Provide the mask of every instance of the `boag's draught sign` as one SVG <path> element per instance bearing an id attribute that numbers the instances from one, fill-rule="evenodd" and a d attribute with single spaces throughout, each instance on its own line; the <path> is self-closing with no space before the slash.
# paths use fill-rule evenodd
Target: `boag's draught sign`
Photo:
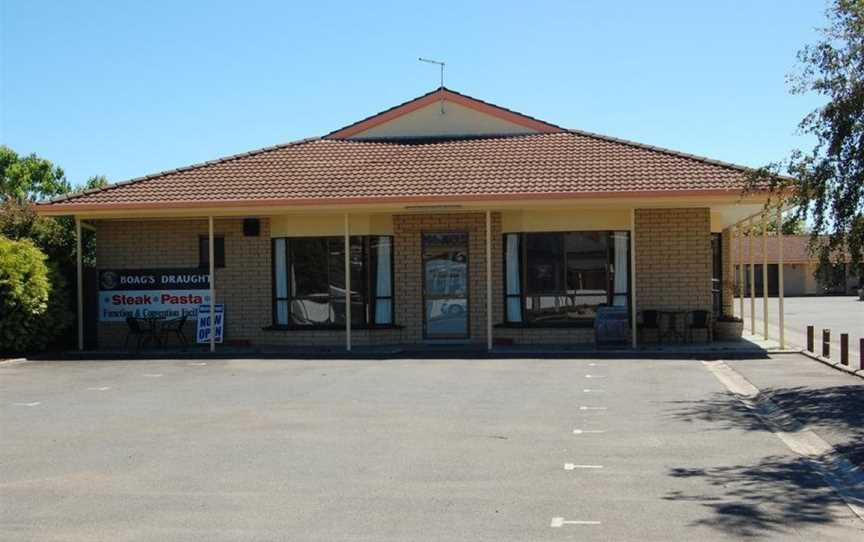
<path id="1" fill-rule="evenodd" d="M 129 316 L 140 318 L 174 318 L 186 315 L 194 318 L 200 305 L 209 303 L 209 274 L 197 268 L 190 269 L 171 269 L 99 270 L 99 320 L 103 322 L 122 321 Z"/>

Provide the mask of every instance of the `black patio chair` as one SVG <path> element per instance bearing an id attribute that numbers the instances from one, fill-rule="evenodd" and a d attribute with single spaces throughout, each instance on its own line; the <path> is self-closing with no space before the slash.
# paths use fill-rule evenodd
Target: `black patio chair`
<path id="1" fill-rule="evenodd" d="M 158 343 L 159 341 L 154 329 L 150 326 L 142 326 L 142 320 L 129 316 L 126 320 L 128 331 L 124 343 L 124 350 L 128 349 L 128 345 L 130 337 L 136 337 L 135 353 L 139 351 L 142 345 L 148 341 L 152 340 Z"/>
<path id="2" fill-rule="evenodd" d="M 188 346 L 188 342 L 183 332 L 183 328 L 188 318 L 188 314 L 163 322 L 160 327 L 160 335 L 164 346 L 168 344 L 167 338 L 172 335 L 176 336 L 180 344 L 184 349 Z"/>
<path id="3" fill-rule="evenodd" d="M 705 330 L 706 335 L 708 342 L 713 342 L 713 325 L 711 312 L 706 310 L 693 310 L 688 313 L 688 317 L 686 325 L 688 336 L 688 341 L 692 343 L 693 341 L 693 335 L 695 330 Z"/>
<path id="4" fill-rule="evenodd" d="M 652 330 L 656 333 L 658 344 L 660 341 L 660 318 L 659 311 L 650 309 L 641 311 L 639 320 L 637 320 L 637 328 L 639 336 L 639 341 L 641 344 L 645 330 Z"/>

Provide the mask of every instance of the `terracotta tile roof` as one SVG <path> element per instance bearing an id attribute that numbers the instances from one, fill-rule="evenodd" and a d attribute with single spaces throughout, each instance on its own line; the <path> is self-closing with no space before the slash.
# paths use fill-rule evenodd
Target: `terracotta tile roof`
<path id="1" fill-rule="evenodd" d="M 819 259 L 818 253 L 811 254 L 809 246 L 811 235 L 783 235 L 783 251 L 784 263 L 803 263 L 812 262 L 817 263 Z M 777 240 L 773 234 L 769 234 L 767 245 L 768 263 L 779 263 L 779 256 Z M 754 238 L 753 249 L 753 259 L 755 264 L 761 264 L 763 259 L 761 234 L 757 234 Z M 738 240 L 736 239 L 731 245 L 733 262 L 738 263 Z M 745 259 L 745 263 L 749 263 L 749 248 L 748 241 L 745 237 L 743 255 Z M 827 237 L 821 240 L 827 242 Z M 846 259 L 850 259 L 847 254 Z"/>
<path id="2" fill-rule="evenodd" d="M 580 131 L 567 131 L 532 135 L 414 140 L 364 141 L 336 139 L 310 139 L 267 148 L 111 185 L 106 188 L 56 199 L 42 204 L 54 207 L 91 206 L 142 206 L 235 203 L 402 201 L 549 197 L 601 194 L 741 191 L 743 167 Z"/>

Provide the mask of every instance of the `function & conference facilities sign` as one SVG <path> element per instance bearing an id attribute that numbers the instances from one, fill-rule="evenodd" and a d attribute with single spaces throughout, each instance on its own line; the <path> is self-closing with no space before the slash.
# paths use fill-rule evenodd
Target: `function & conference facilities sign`
<path id="1" fill-rule="evenodd" d="M 185 315 L 196 318 L 198 306 L 209 303 L 209 274 L 197 268 L 187 269 L 143 269 L 99 270 L 99 320 L 103 322 L 123 321 L 129 316 L 140 318 L 175 318 Z"/>

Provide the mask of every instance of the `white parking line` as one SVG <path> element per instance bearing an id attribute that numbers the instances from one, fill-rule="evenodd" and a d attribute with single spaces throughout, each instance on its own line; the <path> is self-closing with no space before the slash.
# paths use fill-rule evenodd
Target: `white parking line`
<path id="1" fill-rule="evenodd" d="M 601 364 L 594 362 L 588 364 L 589 367 L 605 367 L 605 364 Z"/>
<path id="2" fill-rule="evenodd" d="M 606 376 L 604 375 L 597 375 L 585 374 L 585 378 L 606 378 Z"/>
<path id="3" fill-rule="evenodd" d="M 189 364 L 193 366 L 204 366 L 208 364 L 205 362 L 193 362 Z"/>
<path id="4" fill-rule="evenodd" d="M 86 388 L 90 391 L 106 391 L 110 389 L 110 387 L 106 386 L 102 386 L 104 387 L 92 387 Z"/>
<path id="5" fill-rule="evenodd" d="M 583 392 L 586 393 L 602 393 L 606 390 L 600 389 L 583 389 Z"/>
<path id="6" fill-rule="evenodd" d="M 564 463 L 564 470 L 587 469 L 601 469 L 604 467 L 601 465 L 588 465 L 582 464 Z"/>
<path id="7" fill-rule="evenodd" d="M 598 410 L 607 410 L 607 407 L 601 406 L 580 406 L 579 409 L 583 411 Z"/>
<path id="8" fill-rule="evenodd" d="M 26 403 L 24 402 L 18 402 L 12 404 L 15 406 L 21 406 L 32 407 L 37 406 L 41 404 L 41 402 L 37 401 L 33 402 Z"/>
<path id="9" fill-rule="evenodd" d="M 578 429 L 574 429 L 572 434 L 602 434 L 607 432 L 604 430 L 594 430 Z"/>
<path id="10" fill-rule="evenodd" d="M 599 525 L 602 523 L 599 521 L 573 520 L 566 520 L 562 517 L 553 517 L 551 523 L 551 527 L 555 528 L 559 528 L 565 525 Z"/>
<path id="11" fill-rule="evenodd" d="M 142 375 L 145 377 L 150 377 L 152 378 L 161 377 L 164 375 L 161 373 L 146 373 Z"/>

